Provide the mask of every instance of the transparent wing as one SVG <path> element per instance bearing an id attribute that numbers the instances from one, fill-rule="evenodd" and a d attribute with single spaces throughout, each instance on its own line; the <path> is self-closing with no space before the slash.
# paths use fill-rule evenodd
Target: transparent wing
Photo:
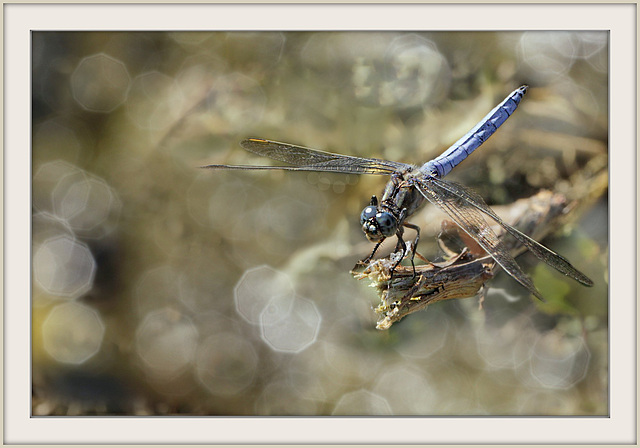
<path id="1" fill-rule="evenodd" d="M 452 194 L 438 184 L 431 182 L 430 179 L 415 185 L 424 197 L 447 213 L 452 220 L 469 235 L 512 277 L 539 299 L 544 301 L 543 297 L 535 287 L 530 278 L 525 274 L 499 238 L 491 228 L 478 210 L 461 197 Z"/>
<path id="2" fill-rule="evenodd" d="M 267 140 L 250 138 L 242 141 L 240 145 L 247 151 L 293 165 L 294 166 L 258 166 L 236 165 L 208 165 L 201 167 L 212 169 L 263 170 L 319 171 L 355 174 L 370 174 L 389 175 L 397 171 L 412 168 L 411 165 L 379 159 L 354 157 L 317 150 L 290 144 L 271 141 Z"/>
<path id="3" fill-rule="evenodd" d="M 571 265 L 569 261 L 564 258 L 503 221 L 484 201 L 481 196 L 472 190 L 460 184 L 454 182 L 437 179 L 429 179 L 431 185 L 435 185 L 449 196 L 455 196 L 463 199 L 465 203 L 479 211 L 489 216 L 499 224 L 527 248 L 537 257 L 553 268 L 586 286 L 593 286 L 593 281 L 581 272 Z"/>

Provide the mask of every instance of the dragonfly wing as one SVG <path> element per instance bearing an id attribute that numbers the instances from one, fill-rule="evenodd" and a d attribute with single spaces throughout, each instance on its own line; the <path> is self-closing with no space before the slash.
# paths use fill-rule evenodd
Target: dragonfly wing
<path id="1" fill-rule="evenodd" d="M 535 256 L 560 272 L 574 279 L 585 286 L 593 286 L 593 281 L 581 272 L 571 265 L 569 261 L 505 222 L 485 203 L 481 196 L 472 190 L 458 183 L 449 181 L 445 181 L 438 179 L 431 179 L 430 181 L 441 189 L 446 191 L 450 195 L 454 195 L 460 198 L 481 212 L 489 216 L 499 224 L 521 243 L 531 251 Z"/>
<path id="2" fill-rule="evenodd" d="M 387 171 L 380 169 L 371 167 L 343 166 L 328 165 L 320 166 L 308 165 L 310 166 L 268 166 L 246 165 L 234 165 L 212 164 L 208 165 L 200 166 L 200 168 L 207 169 L 234 170 L 278 170 L 297 171 L 320 172 L 328 172 L 348 174 L 367 174 L 390 175 L 395 171 Z"/>
<path id="3" fill-rule="evenodd" d="M 420 182 L 416 186 L 423 196 L 440 208 L 461 228 L 468 234 L 512 277 L 539 299 L 544 301 L 544 299 L 531 280 L 522 270 L 505 246 L 488 224 L 479 211 L 465 200 L 443 188 L 439 185 L 428 180 Z"/>
<path id="4" fill-rule="evenodd" d="M 262 156 L 267 157 L 299 167 L 308 167 L 315 171 L 334 171 L 346 173 L 367 174 L 390 174 L 396 171 L 400 171 L 412 167 L 407 164 L 372 158 L 364 158 L 327 152 L 295 145 L 261 139 L 250 138 L 242 141 L 240 145 L 246 150 Z"/>

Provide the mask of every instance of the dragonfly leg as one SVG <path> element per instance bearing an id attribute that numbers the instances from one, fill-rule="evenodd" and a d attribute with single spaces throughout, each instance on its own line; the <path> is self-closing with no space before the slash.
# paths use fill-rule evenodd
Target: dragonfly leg
<path id="1" fill-rule="evenodd" d="M 413 243 L 411 262 L 413 267 L 414 275 L 415 277 L 415 271 L 414 260 L 416 253 L 417 249 L 417 245 L 419 241 L 420 237 L 420 228 L 416 225 L 409 223 L 404 222 L 403 225 L 404 226 L 408 228 L 412 229 L 416 231 L 416 236 Z M 424 258 L 420 254 L 420 258 L 424 260 Z"/>
<path id="2" fill-rule="evenodd" d="M 369 263 L 373 257 L 377 250 L 379 248 L 383 241 L 381 241 L 377 243 L 374 248 L 370 255 L 365 258 L 366 259 L 361 260 L 361 263 Z"/>
<path id="3" fill-rule="evenodd" d="M 418 236 L 414 244 L 412 251 L 411 261 L 413 272 L 413 277 L 417 276 L 416 275 L 414 260 L 415 254 L 415 245 L 419 237 L 419 228 L 412 224 L 403 222 L 406 216 L 406 208 L 401 211 L 398 221 L 403 224 L 398 229 L 396 236 L 397 237 L 396 252 L 400 249 L 402 249 L 402 255 L 394 265 L 391 270 L 391 280 L 393 277 L 393 275 L 397 267 L 405 257 L 407 250 L 406 245 L 403 238 L 403 234 L 404 230 L 403 226 L 417 230 Z"/>
<path id="4" fill-rule="evenodd" d="M 390 282 L 393 278 L 394 274 L 397 267 L 402 261 L 406 253 L 406 245 L 402 237 L 402 233 L 400 230 L 397 235 L 397 239 L 396 252 L 399 247 L 402 251 L 402 253 L 391 269 Z M 413 260 L 412 258 L 413 274 L 415 278 L 415 267 L 413 264 Z"/>

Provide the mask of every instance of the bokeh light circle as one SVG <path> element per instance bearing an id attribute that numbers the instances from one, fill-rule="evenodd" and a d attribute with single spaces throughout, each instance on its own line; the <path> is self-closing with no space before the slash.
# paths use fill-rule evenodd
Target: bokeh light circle
<path id="1" fill-rule="evenodd" d="M 260 323 L 263 340 L 275 351 L 298 353 L 306 349 L 316 341 L 322 319 L 320 314 L 314 302 L 308 299 L 296 298 L 291 307 L 287 302 L 286 304 L 270 302 L 264 309 L 260 316 Z"/>
<path id="2" fill-rule="evenodd" d="M 174 377 L 182 372 L 193 361 L 197 345 L 198 331 L 190 318 L 170 308 L 164 308 L 148 313 L 138 327 L 136 333 L 135 345 L 137 354 L 143 362 L 146 371 L 153 376 L 168 378 Z"/>
<path id="3" fill-rule="evenodd" d="M 95 310 L 85 305 L 75 302 L 68 302 L 53 307 L 42 326 L 42 332 L 45 350 L 53 358 L 60 363 L 71 364 L 81 364 L 93 357 L 100 349 L 104 337 L 105 327 L 102 318 Z"/>
<path id="4" fill-rule="evenodd" d="M 126 67 L 124 63 L 105 54 L 98 54 L 84 58 L 78 65 L 71 76 L 71 89 L 75 100 L 84 108 L 90 111 L 107 113 L 112 111 L 126 101 L 130 83 L 130 78 Z"/>
<path id="5" fill-rule="evenodd" d="M 196 370 L 198 379 L 212 395 L 231 396 L 239 393 L 253 384 L 258 364 L 258 357 L 253 347 L 247 340 L 241 339 L 240 335 L 231 333 L 218 333 L 208 337 L 199 345 L 196 360 Z"/>
<path id="6" fill-rule="evenodd" d="M 261 322 L 261 315 L 263 311 L 268 305 L 281 307 L 282 312 L 288 312 L 293 303 L 295 294 L 293 284 L 287 275 L 283 273 L 265 265 L 247 270 L 238 282 L 234 290 L 234 299 L 238 313 L 248 322 L 258 326 Z"/>
<path id="7" fill-rule="evenodd" d="M 96 264 L 89 248 L 69 235 L 62 235 L 46 239 L 35 252 L 33 264 L 34 276 L 37 283 L 42 289 L 50 294 L 70 298 L 76 298 L 90 290 L 95 276 Z"/>

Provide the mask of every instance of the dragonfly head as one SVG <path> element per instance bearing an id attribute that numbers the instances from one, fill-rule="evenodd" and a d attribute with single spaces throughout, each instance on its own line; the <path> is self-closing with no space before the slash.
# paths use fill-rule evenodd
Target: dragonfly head
<path id="1" fill-rule="evenodd" d="M 364 232 L 368 240 L 372 242 L 379 242 L 388 237 L 393 236 L 396 232 L 398 227 L 397 220 L 393 214 L 387 211 L 380 211 L 377 206 L 377 201 L 373 202 L 362 211 L 360 221 Z"/>

